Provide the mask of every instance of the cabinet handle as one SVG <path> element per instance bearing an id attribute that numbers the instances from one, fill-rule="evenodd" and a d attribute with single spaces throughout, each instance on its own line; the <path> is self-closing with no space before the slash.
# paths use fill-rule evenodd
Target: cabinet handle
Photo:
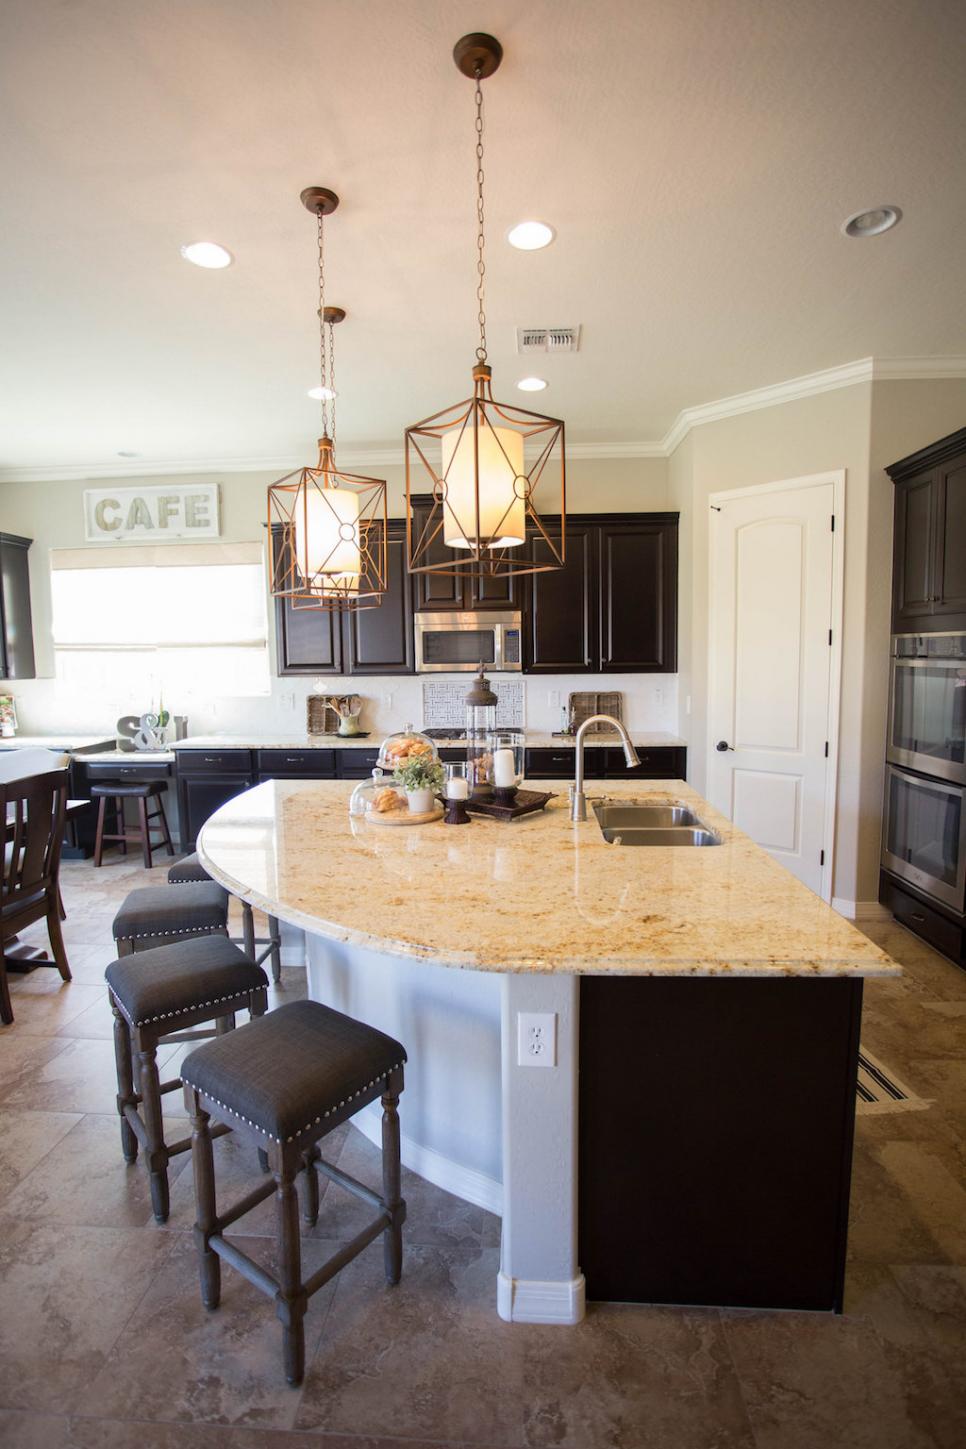
<path id="1" fill-rule="evenodd" d="M 925 923 L 926 919 L 924 915 L 916 913 L 911 913 L 910 918 L 913 921 L 919 923 Z"/>

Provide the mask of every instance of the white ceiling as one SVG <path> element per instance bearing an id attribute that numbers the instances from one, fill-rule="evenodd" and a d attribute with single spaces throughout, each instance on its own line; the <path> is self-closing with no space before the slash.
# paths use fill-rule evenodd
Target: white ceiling
<path id="1" fill-rule="evenodd" d="M 297 199 L 306 184 L 330 185 L 343 199 L 328 228 L 329 299 L 350 312 L 338 335 L 339 440 L 354 447 L 398 445 L 404 426 L 467 394 L 475 344 L 472 85 L 457 73 L 449 53 L 462 32 L 489 28 L 505 44 L 504 66 L 484 87 L 487 110 L 488 326 L 496 394 L 525 402 L 512 383 L 534 369 L 552 382 L 536 403 L 567 419 L 569 439 L 590 446 L 661 438 L 682 408 L 862 357 L 966 353 L 965 4 L 956 0 L 786 0 L 420 0 L 4 0 L 0 17 L 0 191 L 5 218 L 0 275 L 0 468 L 112 464 L 123 449 L 160 461 L 272 458 L 312 451 L 318 408 L 304 396 L 317 379 L 314 223 Z M 516 325 L 582 324 L 581 354 L 533 363 L 514 354 Z M 885 201 L 906 212 L 894 233 L 861 242 L 843 238 L 838 226 L 850 212 Z M 559 238 L 543 253 L 515 253 L 503 239 L 508 225 L 532 215 L 552 222 Z M 237 257 L 226 272 L 204 272 L 180 260 L 180 243 L 216 239 Z"/>

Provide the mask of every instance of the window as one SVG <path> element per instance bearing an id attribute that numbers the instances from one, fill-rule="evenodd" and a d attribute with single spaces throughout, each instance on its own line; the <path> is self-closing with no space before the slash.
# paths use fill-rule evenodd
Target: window
<path id="1" fill-rule="evenodd" d="M 58 679 L 117 697 L 120 684 L 133 713 L 147 708 L 161 697 L 168 708 L 179 713 L 192 697 L 266 695 L 270 689 L 264 561 L 260 544 L 197 544 L 51 551 L 51 581 L 56 672 Z"/>

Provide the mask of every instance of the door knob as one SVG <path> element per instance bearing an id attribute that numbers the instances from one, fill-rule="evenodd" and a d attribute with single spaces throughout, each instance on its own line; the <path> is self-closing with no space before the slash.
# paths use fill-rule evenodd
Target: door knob
<path id="1" fill-rule="evenodd" d="M 734 749 L 726 741 L 720 740 L 715 747 L 718 752 L 725 752 Z"/>

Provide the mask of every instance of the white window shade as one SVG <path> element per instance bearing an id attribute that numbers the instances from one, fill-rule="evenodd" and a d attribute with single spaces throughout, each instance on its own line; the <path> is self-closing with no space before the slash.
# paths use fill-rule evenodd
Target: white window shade
<path id="1" fill-rule="evenodd" d="M 265 694 L 269 687 L 265 571 L 259 544 L 201 545 L 51 551 L 51 573 L 54 642 L 58 677 L 105 688 L 108 680 L 130 677 L 134 690 L 155 692 L 162 687 L 168 700 L 176 695 Z"/>

